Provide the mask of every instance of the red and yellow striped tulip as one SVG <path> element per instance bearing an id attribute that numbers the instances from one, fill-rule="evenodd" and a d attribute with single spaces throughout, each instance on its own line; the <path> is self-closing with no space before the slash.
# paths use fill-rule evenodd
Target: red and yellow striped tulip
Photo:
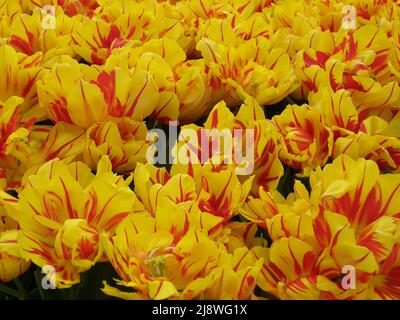
<path id="1" fill-rule="evenodd" d="M 333 146 L 333 136 L 331 130 L 325 126 L 322 115 L 317 109 L 304 105 L 300 106 L 294 105 L 290 105 L 279 115 L 274 117 L 273 120 L 281 136 L 282 147 L 280 151 L 280 158 L 289 166 L 298 170 L 308 167 L 314 168 L 325 164 L 331 154 Z"/>
<path id="2" fill-rule="evenodd" d="M 289 56 L 283 49 L 275 48 L 270 49 L 270 43 L 262 37 L 250 40 L 236 47 L 231 47 L 205 38 L 198 42 L 197 48 L 202 54 L 212 74 L 217 81 L 215 86 L 220 82 L 225 92 L 225 98 L 229 106 L 236 106 L 250 96 L 255 98 L 259 104 L 268 105 L 276 103 L 280 101 L 289 94 L 296 89 L 297 84 Z"/>
<path id="3" fill-rule="evenodd" d="M 122 173 L 128 173 L 134 170 L 137 162 L 145 163 L 147 150 L 150 145 L 146 140 L 146 136 L 148 132 L 144 122 L 135 121 L 128 118 L 111 118 L 103 122 L 95 124 L 87 130 L 86 137 L 86 145 L 82 154 L 82 158 L 86 164 L 94 170 L 100 160 L 104 155 L 108 156 L 112 164 L 113 169 L 117 172 Z"/>
<path id="4" fill-rule="evenodd" d="M 98 122 L 105 121 L 109 116 L 119 118 L 128 117 L 134 120 L 141 121 L 152 113 L 158 102 L 159 96 L 157 86 L 149 72 L 139 70 L 132 73 L 122 68 L 113 68 L 109 70 L 100 70 L 94 67 L 81 66 L 73 60 L 67 60 L 63 63 L 58 64 L 38 82 L 38 90 L 40 105 L 47 110 L 49 116 L 54 122 L 64 121 L 86 129 Z"/>
<path id="5" fill-rule="evenodd" d="M 155 218 L 140 214 L 127 218 L 117 227 L 115 237 L 103 236 L 102 242 L 108 257 L 117 272 L 122 279 L 117 281 L 118 284 L 129 288 L 134 288 L 135 292 L 122 291 L 105 283 L 103 290 L 106 294 L 126 299 L 152 299 L 156 300 L 169 299 L 192 299 L 200 296 L 210 285 L 214 277 L 213 269 L 218 265 L 221 249 L 200 230 L 196 228 L 188 220 L 185 225 L 185 230 L 183 234 L 175 229 L 165 229 L 160 222 L 166 219 L 160 217 L 170 212 L 160 210 L 160 216 Z"/>
<path id="6" fill-rule="evenodd" d="M 91 174 L 91 169 L 81 162 L 75 162 L 68 165 L 59 160 L 52 160 L 40 167 L 36 174 L 29 176 L 17 199 L 3 193 L 2 201 L 6 208 L 8 214 L 17 221 L 21 229 L 18 235 L 18 242 L 22 248 L 22 255 L 39 266 L 52 265 L 55 269 L 56 283 L 59 288 L 68 287 L 79 282 L 81 272 L 86 271 L 97 262 L 104 260 L 100 243 L 100 232 L 106 231 L 112 234 L 119 222 L 137 209 L 142 207 L 138 202 L 134 194 L 129 188 L 130 178 L 124 182 L 123 178 L 112 173 L 109 159 L 105 157 L 99 162 L 96 175 Z"/>

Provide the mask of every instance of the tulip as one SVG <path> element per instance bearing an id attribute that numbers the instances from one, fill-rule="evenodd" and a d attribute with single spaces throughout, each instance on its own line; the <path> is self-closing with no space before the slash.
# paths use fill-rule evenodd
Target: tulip
<path id="1" fill-rule="evenodd" d="M 320 165 L 324 165 L 331 154 L 333 145 L 333 136 L 331 130 L 324 125 L 323 119 L 319 111 L 306 105 L 300 106 L 290 105 L 283 111 L 281 115 L 276 116 L 272 119 L 276 125 L 281 136 L 282 148 L 280 151 L 280 158 L 288 165 L 293 168 L 298 170 L 307 167 L 315 168 Z"/>
<path id="2" fill-rule="evenodd" d="M 68 165 L 59 160 L 51 160 L 40 167 L 36 174 L 29 176 L 18 200 L 5 194 L 2 195 L 2 201 L 9 215 L 17 221 L 20 227 L 17 240 L 21 247 L 22 256 L 42 268 L 48 265 L 54 267 L 57 287 L 64 288 L 79 282 L 81 272 L 89 270 L 96 262 L 105 260 L 103 256 L 103 249 L 100 243 L 100 233 L 106 231 L 112 234 L 119 222 L 136 210 L 141 210 L 134 193 L 128 188 L 129 179 L 125 181 L 111 172 L 111 164 L 106 156 L 98 164 L 96 176 L 92 174 L 90 168 L 80 162 L 74 162 Z"/>
<path id="3" fill-rule="evenodd" d="M 134 120 L 142 120 L 152 113 L 159 99 L 157 87 L 151 75 L 145 71 L 136 71 L 132 73 L 121 68 L 114 68 L 109 71 L 99 71 L 95 68 L 88 68 L 74 62 L 57 64 L 38 84 L 39 101 L 42 107 L 46 109 L 51 119 L 56 122 L 62 121 L 74 124 L 82 128 L 86 129 L 97 122 L 104 121 L 110 116 L 119 118 L 128 117 Z M 81 111 L 83 106 L 85 112 Z M 65 62 L 72 62 L 70 59 Z"/>
<path id="4" fill-rule="evenodd" d="M 169 299 L 193 299 L 203 293 L 213 280 L 214 274 L 212 270 L 216 268 L 221 249 L 201 231 L 188 222 L 183 234 L 175 233 L 180 230 L 163 228 L 160 220 L 161 216 L 169 212 L 161 212 L 154 219 L 146 215 L 138 215 L 126 219 L 117 227 L 115 236 L 111 238 L 104 236 L 102 241 L 108 257 L 122 280 L 117 280 L 119 285 L 135 289 L 134 293 L 119 290 L 105 283 L 103 290 L 106 294 L 132 300 L 143 299 L 152 299 L 156 300 Z"/>

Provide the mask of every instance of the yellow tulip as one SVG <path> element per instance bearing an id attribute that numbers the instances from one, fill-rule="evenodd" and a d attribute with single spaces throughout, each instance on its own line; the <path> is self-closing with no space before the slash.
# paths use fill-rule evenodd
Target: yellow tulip
<path id="1" fill-rule="evenodd" d="M 375 25 L 370 24 L 361 27 L 355 31 L 342 29 L 334 34 L 327 31 L 323 32 L 317 31 L 308 35 L 306 49 L 299 52 L 296 57 L 295 68 L 297 76 L 301 80 L 303 88 L 302 96 L 307 97 L 308 91 L 315 92 L 328 85 L 333 91 L 345 89 L 350 91 L 357 110 L 369 113 L 373 111 L 381 112 L 385 108 L 396 108 L 396 102 L 399 98 L 399 88 L 397 82 L 393 82 L 394 76 L 390 70 L 390 59 L 393 48 L 385 32 Z"/>
<path id="2" fill-rule="evenodd" d="M 8 216 L 3 205 L 0 202 L 0 282 L 7 282 L 13 280 L 22 274 L 28 269 L 30 265 L 30 261 L 23 258 L 21 250 L 21 246 L 18 244 L 17 239 L 18 232 L 17 230 L 18 226 L 16 222 Z"/>
<path id="3" fill-rule="evenodd" d="M 185 157 L 186 163 L 178 159 L 178 163 L 173 165 L 172 170 L 186 173 L 192 175 L 196 179 L 198 168 L 209 162 L 219 166 L 232 165 L 241 172 L 239 179 L 243 184 L 249 176 L 254 175 L 254 182 L 251 189 L 252 193 L 257 194 L 260 186 L 267 190 L 276 188 L 283 173 L 283 168 L 278 156 L 278 134 L 274 125 L 265 118 L 263 110 L 253 98 L 248 98 L 241 106 L 236 116 L 228 109 L 225 103 L 221 102 L 214 106 L 203 126 L 190 125 L 182 127 L 182 132 L 188 130 L 196 132 L 198 139 L 194 141 L 190 140 L 182 133 L 172 152 L 179 157 Z M 239 145 L 233 144 L 236 139 Z"/>
<path id="4" fill-rule="evenodd" d="M 73 50 L 86 61 L 93 64 L 102 65 L 110 55 L 113 49 L 119 48 L 127 45 L 128 41 L 123 39 L 119 29 L 114 25 L 102 20 L 91 20 L 87 18 L 81 21 L 77 21 L 77 23 L 74 27 L 71 37 L 73 45 Z"/>
<path id="5" fill-rule="evenodd" d="M 164 169 L 159 169 L 149 164 L 144 165 L 138 164 L 134 172 L 135 191 L 149 213 L 154 215 L 158 206 L 163 203 L 171 203 L 175 204 L 184 203 L 193 203 L 197 205 L 202 212 L 207 212 L 219 217 L 223 218 L 223 222 L 227 222 L 234 214 L 234 210 L 239 207 L 246 197 L 250 190 L 252 178 L 241 184 L 234 172 L 233 168 L 217 170 L 213 171 L 213 165 L 205 166 L 201 168 L 200 175 L 194 178 L 184 173 L 174 172 L 171 177 Z"/>
<path id="6" fill-rule="evenodd" d="M 22 257 L 21 252 L 21 248 L 17 241 L 17 230 L 9 230 L 5 231 L 0 231 L 0 282 L 7 282 L 13 280 L 18 277 L 22 274 L 28 269 L 30 265 L 30 261 Z"/>
<path id="7" fill-rule="evenodd" d="M 114 170 L 121 173 L 128 173 L 134 170 L 137 162 L 146 163 L 146 153 L 149 145 L 146 141 L 147 129 L 145 123 L 132 120 L 128 118 L 113 118 L 102 123 L 95 124 L 87 130 L 86 137 L 86 145 L 82 155 L 83 161 L 87 164 L 94 170 L 103 155 L 107 155 L 111 162 Z"/>
<path id="8" fill-rule="evenodd" d="M 258 278 L 262 268 L 263 260 L 262 258 L 256 259 L 254 255 L 247 248 L 238 248 L 231 254 L 225 254 L 221 259 L 221 267 L 216 273 L 215 278 L 210 287 L 204 293 L 203 298 L 214 300 L 245 300 L 250 299 L 257 283 Z"/>
<path id="9" fill-rule="evenodd" d="M 255 98 L 259 104 L 274 104 L 280 101 L 289 94 L 296 89 L 297 84 L 289 56 L 282 49 L 276 48 L 271 49 L 268 41 L 260 37 L 244 43 L 237 47 L 228 47 L 225 45 L 205 38 L 198 42 L 197 48 L 202 54 L 213 75 L 220 81 L 225 91 L 226 99 L 228 99 L 229 105 L 235 106 L 250 96 Z"/>
<path id="10" fill-rule="evenodd" d="M 295 182 L 294 193 L 283 199 L 278 193 L 266 193 L 261 190 L 259 198 L 251 198 L 238 210 L 242 215 L 267 230 L 272 243 L 271 249 L 257 247 L 253 249 L 255 256 L 265 258 L 264 267 L 259 285 L 265 291 L 283 299 L 296 299 L 393 298 L 397 297 L 397 284 L 392 279 L 398 264 L 396 257 L 399 238 L 397 234 L 399 224 L 398 213 L 394 204 L 399 195 L 399 179 L 396 174 L 382 175 L 376 163 L 370 160 L 360 159 L 356 161 L 346 156 L 340 156 L 331 163 L 312 172 L 310 177 L 311 189 L 310 194 L 300 181 Z M 342 282 L 336 280 L 344 277 L 343 268 L 350 265 L 356 269 L 356 288 L 349 289 L 344 287 Z"/>
<path id="11" fill-rule="evenodd" d="M 90 168 L 80 162 L 75 162 L 68 165 L 59 160 L 52 160 L 40 167 L 36 174 L 29 176 L 23 189 L 20 193 L 18 200 L 3 194 L 2 201 L 6 208 L 8 214 L 18 222 L 21 229 L 18 236 L 18 242 L 22 248 L 22 256 L 31 260 L 40 267 L 50 265 L 55 268 L 57 287 L 68 287 L 78 282 L 80 273 L 86 271 L 98 261 L 104 260 L 100 243 L 100 232 L 106 231 L 112 234 L 117 224 L 131 213 L 142 209 L 134 194 L 129 188 L 130 179 L 125 181 L 120 177 L 113 174 L 111 170 L 111 164 L 106 156 L 98 164 L 96 176 L 92 174 Z"/>
<path id="12" fill-rule="evenodd" d="M 282 148 L 280 151 L 280 158 L 289 166 L 296 169 L 303 169 L 307 167 L 315 168 L 320 165 L 324 165 L 331 154 L 333 145 L 333 136 L 331 130 L 324 125 L 322 116 L 318 110 L 305 105 L 302 106 L 290 105 L 279 115 L 274 117 L 273 120 L 276 125 L 281 136 Z"/>
<path id="13" fill-rule="evenodd" d="M 18 15 L 10 24 L 9 31 L 6 35 L 7 43 L 18 51 L 30 56 L 37 52 L 43 52 L 43 61 L 47 61 L 57 56 L 64 54 L 72 55 L 73 51 L 70 49 L 71 41 L 71 33 L 73 29 L 74 21 L 73 19 L 66 16 L 60 11 L 55 12 L 55 16 L 54 20 L 55 24 L 55 29 L 47 29 L 43 28 L 43 18 L 40 10 L 34 10 L 33 15 L 23 14 Z"/>
<path id="14" fill-rule="evenodd" d="M 34 116 L 37 120 L 43 120 L 46 114 L 37 107 L 38 98 L 36 88 L 36 80 L 41 76 L 43 69 L 39 66 L 41 59 L 41 55 L 40 53 L 30 56 L 18 52 L 13 48 L 7 45 L 2 45 L 0 48 L 0 85 L 2 89 L 0 92 L 0 100 L 5 101 L 13 96 L 17 96 L 24 99 L 19 111 L 23 114 L 23 121 L 27 121 Z"/>
<path id="15" fill-rule="evenodd" d="M 317 263 L 318 256 L 314 252 L 311 246 L 304 242 L 293 237 L 289 237 L 275 241 L 270 248 L 256 247 L 252 251 L 255 257 L 266 257 L 259 279 L 257 283 L 263 290 L 282 299 L 298 299 L 307 300 L 330 299 L 336 294 L 339 294 L 342 290 L 332 281 L 328 277 L 323 275 L 321 268 L 329 268 L 329 265 L 319 267 Z"/>
<path id="16" fill-rule="evenodd" d="M 51 119 L 55 121 L 63 121 L 74 124 L 85 129 L 97 122 L 106 120 L 108 116 L 117 117 L 127 117 L 141 121 L 153 112 L 159 98 L 158 89 L 152 77 L 148 72 L 139 70 L 132 73 L 122 68 L 114 68 L 109 71 L 105 70 L 100 71 L 96 68 L 84 66 L 67 59 L 65 63 L 57 64 L 38 84 L 39 101 L 42 107 L 46 109 Z"/>
<path id="17" fill-rule="evenodd" d="M 211 82 L 211 76 L 206 67 L 204 60 L 200 59 L 200 60 L 187 61 L 178 67 L 176 69 L 177 82 L 176 83 L 176 92 L 180 102 L 179 115 L 179 119 L 181 123 L 189 123 L 198 120 L 208 112 L 214 95 L 213 89 Z"/>
<path id="18" fill-rule="evenodd" d="M 30 134 L 32 124 L 35 120 L 34 118 L 23 124 L 22 121 L 23 117 L 21 113 L 21 106 L 24 100 L 22 98 L 13 96 L 4 103 L 0 102 L 0 129 L 2 136 L 0 139 L 0 165 L 4 175 L 6 186 L 11 188 L 15 186 L 18 181 L 17 173 L 18 169 L 20 155 L 23 151 L 24 145 Z"/>
<path id="19" fill-rule="evenodd" d="M 216 268 L 221 251 L 216 244 L 190 222 L 185 226 L 181 234 L 177 228 L 166 228 L 162 222 L 167 218 L 169 212 L 160 210 L 158 215 L 154 218 L 145 215 L 139 214 L 127 218 L 117 227 L 115 236 L 110 238 L 104 234 L 102 238 L 103 245 L 110 261 L 119 275 L 123 279 L 116 282 L 120 285 L 135 289 L 134 293 L 119 290 L 105 283 L 103 291 L 107 294 L 125 299 L 192 299 L 200 296 L 213 280 L 214 276 L 213 270 Z"/>

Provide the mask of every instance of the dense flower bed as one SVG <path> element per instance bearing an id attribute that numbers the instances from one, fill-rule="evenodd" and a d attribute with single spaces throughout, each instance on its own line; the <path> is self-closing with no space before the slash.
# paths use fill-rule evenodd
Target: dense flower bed
<path id="1" fill-rule="evenodd" d="M 400 299 L 400 7 L 395 0 L 175 0 L 0 0 L 0 292 L 10 297 L 29 298 L 31 289 L 44 290 L 41 271 L 49 272 L 46 284 L 60 291 L 80 288 L 92 275 L 102 287 L 91 289 L 94 297 L 99 290 L 109 296 L 130 299 Z M 183 160 L 152 165 L 148 155 L 161 156 L 154 148 L 161 136 L 148 139 L 153 129 L 163 130 L 171 142 L 170 149 Z M 253 151 L 241 159 L 223 149 L 227 140 L 250 145 Z M 180 134 L 173 139 L 168 134 L 177 123 Z M 92 271 L 105 263 L 112 267 L 112 271 Z M 225 134 L 204 138 L 205 131 Z"/>

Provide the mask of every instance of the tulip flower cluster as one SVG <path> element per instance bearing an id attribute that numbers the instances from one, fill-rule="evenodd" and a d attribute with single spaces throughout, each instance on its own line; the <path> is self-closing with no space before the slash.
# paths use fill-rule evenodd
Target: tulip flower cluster
<path id="1" fill-rule="evenodd" d="M 0 290 L 12 291 L 12 283 L 32 273 L 52 267 L 52 285 L 63 290 L 82 285 L 96 264 L 109 264 L 117 275 L 113 281 L 96 274 L 104 295 L 126 299 L 400 299 L 400 6 L 396 0 L 85 0 L 0 0 Z M 180 132 L 169 148 L 176 157 L 167 165 L 157 165 L 155 146 L 163 141 L 150 133 L 155 129 L 167 131 L 172 122 Z"/>

